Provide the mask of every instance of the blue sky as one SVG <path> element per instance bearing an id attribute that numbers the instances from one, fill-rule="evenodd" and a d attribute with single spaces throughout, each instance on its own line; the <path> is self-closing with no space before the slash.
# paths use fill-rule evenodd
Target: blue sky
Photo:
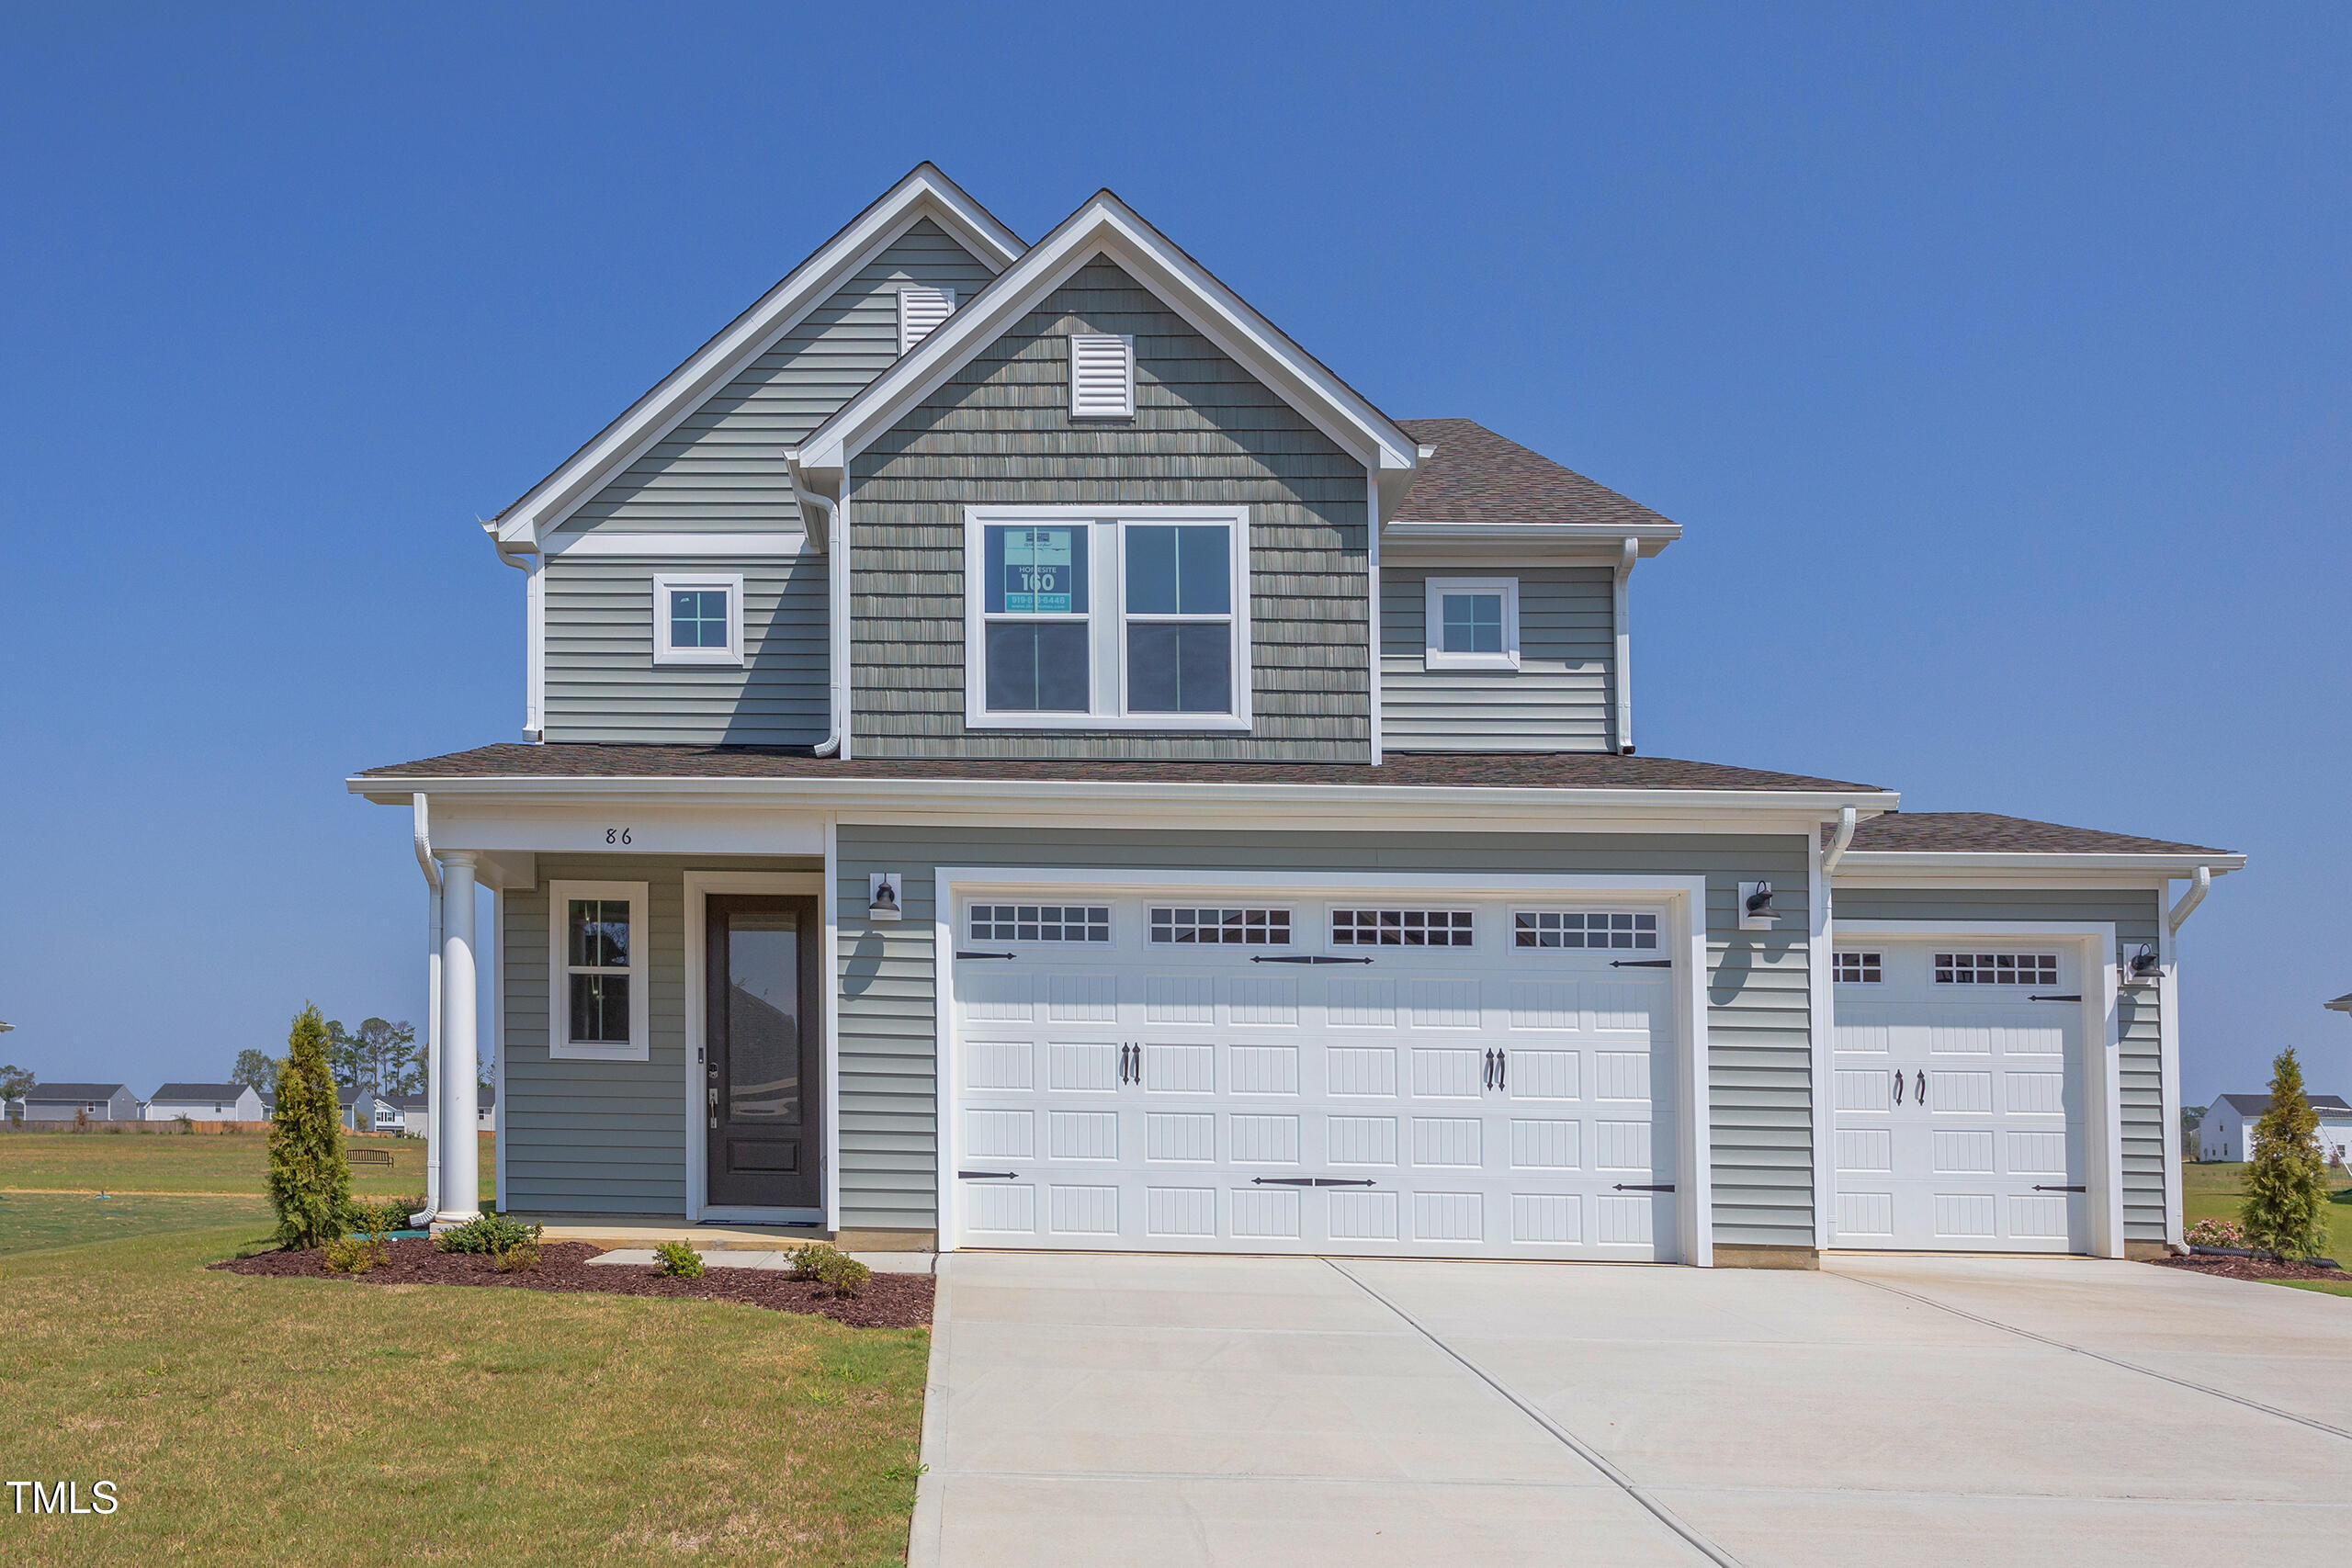
<path id="1" fill-rule="evenodd" d="M 305 998 L 340 1017 L 422 1017 L 422 894 L 402 815 L 345 796 L 354 769 L 514 737 L 520 723 L 521 589 L 476 529 L 913 164 L 928 156 L 1032 238 L 1107 184 L 1396 416 L 1472 416 L 1676 517 L 1686 539 L 1634 576 L 1636 733 L 1644 750 L 1886 783 L 1916 808 L 1990 809 L 2244 849 L 2253 856 L 2183 931 L 2188 1098 L 2255 1088 L 2278 1044 L 2302 1044 L 2314 1088 L 2352 1092 L 2352 1023 L 2317 1005 L 2352 987 L 2352 862 L 2345 829 L 2346 495 L 2352 492 L 2352 12 L 2313 7 L 1372 7 L 993 8 L 906 6 L 842 22 L 813 7 L 53 8 L 16 17 L 0 126 L 6 377 L 0 379 L 0 816 L 11 839 L 0 900 L 0 1053 L 51 1078 L 209 1077 L 248 1043 L 274 1047 Z"/>

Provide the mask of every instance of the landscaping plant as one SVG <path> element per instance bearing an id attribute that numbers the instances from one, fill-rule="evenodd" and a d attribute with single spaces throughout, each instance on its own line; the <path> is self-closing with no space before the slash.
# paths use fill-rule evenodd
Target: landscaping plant
<path id="1" fill-rule="evenodd" d="M 436 1249 L 443 1252 L 502 1255 L 519 1247 L 537 1245 L 544 1229 L 537 1224 L 527 1224 L 505 1215 L 492 1213 L 443 1231 L 433 1238 Z"/>
<path id="2" fill-rule="evenodd" d="M 705 1272 L 705 1266 L 700 1255 L 683 1240 L 664 1241 L 657 1247 L 655 1268 L 657 1273 L 665 1277 L 685 1279 L 701 1278 Z"/>
<path id="3" fill-rule="evenodd" d="M 2187 1233 L 2187 1240 L 2190 1245 L 2234 1248 L 2244 1248 L 2246 1244 L 2244 1233 L 2237 1223 L 2213 1218 L 2199 1220 Z"/>
<path id="4" fill-rule="evenodd" d="M 2318 1253 L 2327 1238 L 2326 1210 L 2328 1196 L 2325 1161 L 2317 1138 L 2318 1120 L 2305 1095 L 2301 1072 L 2292 1046 L 2275 1058 L 2268 1107 L 2255 1129 L 2255 1147 L 2245 1178 L 2246 1194 L 2240 1215 L 2247 1247 L 2270 1251 L 2286 1259 L 2300 1259 Z"/>
<path id="5" fill-rule="evenodd" d="M 810 1242 L 792 1248 L 788 1256 L 793 1279 L 827 1283 L 839 1297 L 853 1298 L 871 1280 L 871 1269 L 835 1247 Z"/>
<path id="6" fill-rule="evenodd" d="M 350 1208 L 350 1173 L 345 1159 L 335 1088 L 327 1066 L 325 1024 L 315 1005 L 308 1005 L 292 1021 L 288 1055 L 279 1072 L 269 1140 L 268 1195 L 278 1217 L 277 1236 L 282 1245 L 298 1248 L 315 1248 L 340 1235 L 342 1221 Z"/>

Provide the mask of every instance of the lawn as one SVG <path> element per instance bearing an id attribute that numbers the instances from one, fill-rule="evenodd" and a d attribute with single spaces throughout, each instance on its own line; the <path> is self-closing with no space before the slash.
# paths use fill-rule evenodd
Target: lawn
<path id="1" fill-rule="evenodd" d="M 96 1240 L 140 1236 L 173 1231 L 240 1227 L 258 1233 L 270 1229 L 273 1215 L 266 1200 L 259 1197 L 169 1197 L 101 1198 L 92 1194 L 0 1193 L 0 1256 L 45 1249 Z"/>
<path id="2" fill-rule="evenodd" d="M 0 1131 L 0 1191 L 45 1190 L 78 1192 L 265 1194 L 268 1155 L 266 1132 L 183 1134 L 166 1130 L 156 1134 Z M 395 1163 L 390 1170 L 366 1166 L 354 1172 L 354 1192 L 365 1196 L 400 1196 L 424 1191 L 426 1146 L 422 1140 L 368 1137 L 346 1140 L 349 1147 L 390 1150 Z M 494 1137 L 480 1134 L 481 1193 L 485 1203 L 494 1199 Z"/>
<path id="3" fill-rule="evenodd" d="M 700 1563 L 878 1564 L 904 1561 L 929 1336 L 921 1331 L 848 1330 L 820 1319 L 728 1305 L 647 1299 L 235 1277 L 201 1268 L 266 1233 L 266 1209 L 239 1224 L 213 1198 L 163 1199 L 119 1213 L 8 1197 L 1 1224 L 51 1239 L 84 1223 L 201 1225 L 0 1256 L 0 1475 L 117 1484 L 121 1506 L 108 1517 L 7 1517 L 8 1559 L 58 1565 L 178 1560 L 262 1564 L 398 1560 L 529 1564 L 633 1563 L 690 1557 Z"/>
<path id="4" fill-rule="evenodd" d="M 2244 1163 L 2189 1163 L 2183 1166 L 2184 1225 L 2191 1225 L 2208 1217 L 2235 1221 L 2243 1200 Z M 2331 1239 L 2326 1255 L 2352 1266 L 2352 1184 L 2336 1188 L 2328 1213 Z M 2312 1281 L 2276 1281 L 2294 1288 L 2352 1297 L 2352 1280 L 2342 1284 Z"/>

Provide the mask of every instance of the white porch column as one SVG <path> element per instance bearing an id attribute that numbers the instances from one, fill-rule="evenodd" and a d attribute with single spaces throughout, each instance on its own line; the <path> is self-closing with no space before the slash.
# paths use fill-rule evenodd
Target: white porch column
<path id="1" fill-rule="evenodd" d="M 441 1004 L 439 1099 L 435 1128 L 441 1143 L 439 1205 L 435 1224 L 460 1224 L 479 1216 L 478 1073 L 475 941 L 475 853 L 463 852 L 443 852 Z"/>
<path id="2" fill-rule="evenodd" d="M 428 992 L 425 1022 L 425 1134 L 428 1143 L 425 1206 L 422 1213 L 413 1216 L 419 1224 L 427 1223 L 438 1213 L 440 1190 L 440 1161 L 444 1144 L 439 1132 L 441 1065 L 442 887 L 436 884 L 428 886 Z"/>

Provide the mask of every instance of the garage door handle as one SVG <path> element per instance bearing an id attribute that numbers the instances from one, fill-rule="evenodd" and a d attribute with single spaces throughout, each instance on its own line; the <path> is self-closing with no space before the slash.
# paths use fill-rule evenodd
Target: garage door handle
<path id="1" fill-rule="evenodd" d="M 1490 1090 L 1494 1086 L 1495 1067 L 1495 1051 L 1490 1048 L 1485 1052 L 1482 1087 Z"/>
<path id="2" fill-rule="evenodd" d="M 960 1170 L 956 1174 L 960 1179 L 1017 1179 L 1017 1172 L 995 1172 L 989 1171 Z"/>
<path id="3" fill-rule="evenodd" d="M 1673 1184 L 1620 1184 L 1614 1185 L 1612 1190 L 1618 1191 L 1634 1191 L 1670 1192 L 1677 1190 Z"/>
<path id="4" fill-rule="evenodd" d="M 1373 1179 L 1342 1179 L 1310 1177 L 1294 1178 L 1261 1178 L 1252 1179 L 1254 1185 L 1283 1185 L 1296 1187 L 1328 1188 L 1332 1187 L 1372 1187 L 1377 1184 Z"/>
<path id="5" fill-rule="evenodd" d="M 1926 1082 L 1923 1069 L 1917 1074 L 1915 1090 L 1915 1100 L 1919 1106 L 1924 1107 L 1926 1103 Z"/>
<path id="6" fill-rule="evenodd" d="M 2037 1184 L 2031 1190 L 2038 1192 L 2056 1192 L 2086 1193 L 2086 1187 L 2082 1185 L 2048 1185 Z"/>
<path id="7" fill-rule="evenodd" d="M 1370 964 L 1374 961 L 1370 957 L 1341 956 L 1316 954 L 1317 955 L 1253 956 L 1251 962 L 1255 964 L 1272 963 L 1317 965 L 1330 964 Z"/>
<path id="8" fill-rule="evenodd" d="M 1507 1050 L 1498 1049 L 1496 1053 L 1496 1089 L 1500 1089 L 1507 1088 Z"/>
<path id="9" fill-rule="evenodd" d="M 1894 1104 L 1899 1105 L 1903 1103 L 1905 1090 L 1905 1077 L 1898 1071 L 1893 1075 L 1893 1100 Z"/>
<path id="10" fill-rule="evenodd" d="M 2041 994 L 2030 996 L 2028 999 L 2033 1001 L 2051 1001 L 2079 1002 L 2082 998 L 2081 994 Z"/>
<path id="11" fill-rule="evenodd" d="M 998 953 L 973 951 L 957 951 L 955 955 L 957 960 L 997 959 L 1010 960 L 1014 959 L 1016 955 L 1010 952 Z"/>
<path id="12" fill-rule="evenodd" d="M 1673 961 L 1665 959 L 1657 960 L 1611 960 L 1611 967 L 1645 967 L 1671 968 Z"/>

